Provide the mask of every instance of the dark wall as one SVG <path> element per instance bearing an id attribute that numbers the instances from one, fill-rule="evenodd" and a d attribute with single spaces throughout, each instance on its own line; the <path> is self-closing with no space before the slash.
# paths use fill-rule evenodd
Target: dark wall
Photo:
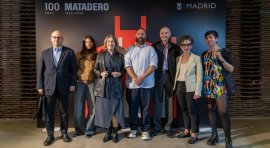
<path id="1" fill-rule="evenodd" d="M 35 89 L 36 73 L 36 66 L 35 31 L 35 9 L 34 0 L 12 0 L 8 1 L 0 0 L 0 29 L 1 33 L 0 42 L 0 118 L 30 118 L 35 111 L 37 107 L 37 98 Z"/>
<path id="2" fill-rule="evenodd" d="M 243 117 L 269 117 L 270 115 L 270 64 L 270 35 L 270 0 L 226 0 L 226 46 L 232 49 L 233 55 L 233 60 L 235 67 L 234 75 L 238 88 L 237 93 L 233 96 L 229 102 L 229 108 L 232 116 Z M 37 97 L 35 89 L 36 77 L 36 69 L 35 10 L 35 0 L 12 0 L 8 1 L 0 0 L 0 89 L 0 118 L 31 118 L 36 111 Z"/>
<path id="3" fill-rule="evenodd" d="M 270 0 L 227 0 L 226 9 L 226 46 L 231 48 L 233 52 L 233 56 L 235 67 L 234 74 L 238 87 L 238 91 L 236 95 L 232 97 L 229 103 L 230 105 L 230 113 L 234 116 L 241 116 L 245 117 L 249 116 L 258 117 L 269 117 L 270 115 L 270 76 L 270 49 L 269 51 L 270 43 Z"/>

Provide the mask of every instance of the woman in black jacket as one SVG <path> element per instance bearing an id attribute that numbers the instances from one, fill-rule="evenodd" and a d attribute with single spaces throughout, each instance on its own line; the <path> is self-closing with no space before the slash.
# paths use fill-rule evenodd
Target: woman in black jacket
<path id="1" fill-rule="evenodd" d="M 97 82 L 96 80 L 95 86 L 94 93 L 96 97 L 96 112 L 95 125 L 106 129 L 107 131 L 104 138 L 103 137 L 103 142 L 106 142 L 112 139 L 114 143 L 118 142 L 118 134 L 117 132 L 119 123 L 123 128 L 125 126 L 124 119 L 124 115 L 122 101 L 122 80 L 121 78 L 124 72 L 124 56 L 115 49 L 118 47 L 117 41 L 115 37 L 109 34 L 104 41 L 104 48 L 105 48 L 104 52 L 99 53 L 95 64 L 94 71 L 97 77 Z"/>

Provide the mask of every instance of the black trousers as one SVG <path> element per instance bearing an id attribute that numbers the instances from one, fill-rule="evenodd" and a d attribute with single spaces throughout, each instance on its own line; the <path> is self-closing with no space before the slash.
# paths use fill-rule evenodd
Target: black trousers
<path id="1" fill-rule="evenodd" d="M 169 77 L 169 73 L 165 73 L 161 74 L 161 77 L 159 81 L 156 85 L 155 87 L 154 106 L 154 117 L 153 122 L 154 120 L 154 126 L 155 130 L 161 130 L 162 126 L 162 121 L 161 123 L 163 107 L 164 100 L 165 102 L 165 109 L 164 107 L 165 112 L 166 122 L 164 128 L 167 131 L 171 129 L 171 127 L 173 120 L 173 93 L 172 89 L 173 85 Z"/>
<path id="2" fill-rule="evenodd" d="M 49 121 L 45 123 L 46 128 L 47 132 L 47 135 L 50 136 L 54 134 L 54 122 L 55 118 L 54 116 L 55 112 L 56 100 L 59 100 L 60 108 L 60 113 L 61 121 L 60 125 L 61 131 L 62 134 L 66 134 L 68 130 L 68 100 L 69 94 L 60 94 L 56 87 L 56 89 L 53 95 L 51 96 L 46 95 L 47 99 L 47 109 Z"/>
<path id="3" fill-rule="evenodd" d="M 199 105 L 198 101 L 193 99 L 194 93 L 195 92 L 186 92 L 186 86 L 185 82 L 179 81 L 177 81 L 176 88 L 176 95 L 179 103 L 181 107 L 182 113 L 183 111 L 183 116 L 185 129 L 191 129 L 192 133 L 199 133 Z"/>

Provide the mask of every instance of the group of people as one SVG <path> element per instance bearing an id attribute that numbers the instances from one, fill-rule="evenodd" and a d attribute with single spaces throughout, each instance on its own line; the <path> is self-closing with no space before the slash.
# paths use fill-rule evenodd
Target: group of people
<path id="1" fill-rule="evenodd" d="M 140 130 L 142 140 L 148 140 L 151 138 L 150 133 L 150 100 L 154 98 L 154 115 L 153 119 L 154 125 L 153 135 L 159 135 L 165 131 L 168 137 L 173 138 L 174 134 L 171 128 L 173 117 L 173 96 L 175 95 L 183 113 L 184 127 L 184 131 L 177 136 L 180 138 L 189 138 L 187 142 L 192 145 L 198 141 L 199 125 L 199 105 L 198 100 L 203 96 L 207 101 L 210 124 L 213 132 L 207 142 L 208 145 L 215 145 L 218 140 L 218 136 L 216 122 L 216 108 L 217 108 L 225 135 L 225 139 L 226 147 L 232 148 L 232 143 L 230 131 L 230 120 L 227 106 L 230 95 L 227 90 L 225 80 L 226 72 L 229 73 L 233 72 L 232 57 L 231 53 L 228 49 L 219 47 L 217 43 L 218 39 L 218 33 L 213 30 L 205 32 L 205 41 L 209 48 L 208 50 L 202 53 L 201 57 L 192 53 L 191 49 L 194 42 L 193 38 L 189 35 L 180 36 L 179 45 L 170 42 L 171 32 L 167 26 L 160 29 L 160 40 L 151 46 L 146 43 L 146 30 L 142 28 L 137 29 L 135 36 L 135 45 L 131 46 L 126 49 L 121 48 L 118 44 L 116 38 L 112 35 L 105 36 L 104 45 L 104 50 L 97 54 L 95 41 L 92 36 L 88 35 L 83 39 L 82 50 L 75 54 L 73 50 L 67 47 L 63 46 L 63 34 L 58 30 L 51 32 L 51 38 L 52 46 L 42 52 L 37 74 L 37 89 L 39 93 L 45 95 L 47 99 L 48 121 L 46 121 L 47 138 L 44 142 L 45 146 L 51 145 L 54 140 L 54 115 L 57 98 L 60 103 L 61 125 L 61 137 L 64 142 L 71 142 L 71 139 L 67 133 L 68 129 L 68 100 L 70 92 L 75 92 L 74 105 L 75 127 L 75 133 L 73 137 L 84 135 L 88 138 L 92 137 L 96 132 L 96 127 L 101 127 L 107 130 L 102 142 L 106 142 L 111 140 L 115 143 L 119 142 L 118 135 L 118 126 L 125 127 L 124 111 L 123 106 L 123 90 L 126 90 L 129 108 L 129 123 L 130 129 L 129 138 L 136 138 Z M 88 110 L 88 115 L 85 120 L 85 102 L 87 102 Z M 165 112 L 166 120 L 164 125 L 162 121 L 162 113 Z M 142 121 L 139 123 L 138 112 L 140 107 Z M 125 81 L 123 81 L 123 76 L 126 76 Z M 165 103 L 165 111 L 162 110 Z"/>

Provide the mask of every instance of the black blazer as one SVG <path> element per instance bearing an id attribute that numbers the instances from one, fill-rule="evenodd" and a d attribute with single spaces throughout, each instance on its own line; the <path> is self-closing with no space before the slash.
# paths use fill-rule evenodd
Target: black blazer
<path id="1" fill-rule="evenodd" d="M 50 48 L 43 51 L 42 52 L 39 65 L 38 67 L 37 76 L 37 89 L 44 89 L 45 96 L 46 95 L 53 95 L 55 89 L 58 89 L 59 93 L 63 95 L 65 95 L 69 93 L 69 87 L 71 86 L 75 86 L 76 84 L 76 60 L 75 55 L 73 50 L 67 47 L 63 46 L 62 48 L 62 52 L 60 56 L 59 62 L 57 67 L 55 67 L 53 59 L 53 48 Z M 57 86 L 56 84 L 57 81 Z"/>
<path id="2" fill-rule="evenodd" d="M 105 65 L 105 53 L 108 51 L 105 51 L 98 54 L 97 57 L 94 69 L 94 73 L 96 74 L 97 78 L 95 83 L 95 87 L 94 92 L 95 96 L 106 97 L 104 94 L 105 88 L 106 83 L 104 81 L 107 79 L 102 79 L 101 74 L 103 71 L 107 71 Z M 120 72 L 121 74 L 121 76 L 117 78 L 117 79 L 113 85 L 114 88 L 118 88 L 114 90 L 116 90 L 119 98 L 122 97 L 122 81 L 121 77 L 123 76 L 124 72 L 124 58 L 123 54 L 119 53 L 120 52 L 115 52 L 114 55 L 115 68 L 115 72 Z"/>
<path id="3" fill-rule="evenodd" d="M 167 56 L 168 64 L 168 68 L 170 77 L 169 82 L 171 83 L 170 87 L 171 86 L 170 90 L 172 91 L 173 89 L 173 85 L 175 77 L 176 69 L 176 60 L 179 55 L 180 57 L 181 52 L 181 48 L 178 45 L 171 42 L 169 42 L 168 57 Z M 163 51 L 164 47 L 162 41 L 158 41 L 158 42 L 152 44 L 158 56 L 158 66 L 156 70 L 155 71 L 155 84 L 159 84 L 158 83 L 162 75 L 163 71 L 162 71 L 164 59 Z"/>

